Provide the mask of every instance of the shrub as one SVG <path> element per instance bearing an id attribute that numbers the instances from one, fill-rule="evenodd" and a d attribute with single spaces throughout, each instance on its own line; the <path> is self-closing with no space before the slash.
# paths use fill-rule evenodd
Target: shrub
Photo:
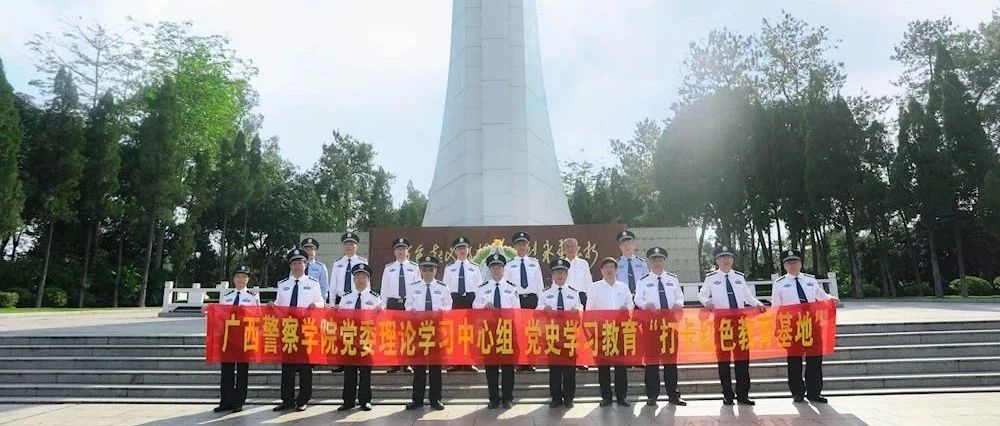
<path id="1" fill-rule="evenodd" d="M 862 296 L 865 298 L 881 297 L 882 295 L 881 289 L 877 285 L 864 283 L 862 286 Z"/>
<path id="2" fill-rule="evenodd" d="M 901 286 L 897 290 L 897 295 L 904 297 L 913 297 L 933 295 L 933 290 L 929 284 L 925 282 L 919 283 L 907 283 Z"/>
<path id="3" fill-rule="evenodd" d="M 966 281 L 968 288 L 969 296 L 985 296 L 992 295 L 994 292 L 993 285 L 988 281 L 979 277 L 973 276 L 966 276 Z M 959 279 L 955 279 L 950 282 L 948 286 L 955 294 L 960 294 L 960 288 L 961 284 Z"/>
<path id="4" fill-rule="evenodd" d="M 34 296 L 33 292 L 27 289 L 23 288 L 13 288 L 9 291 L 16 293 L 18 296 L 16 307 L 29 307 L 33 306 L 34 302 Z"/>
<path id="5" fill-rule="evenodd" d="M 68 296 L 67 292 L 63 289 L 59 288 L 49 288 L 45 290 L 44 299 L 46 306 L 53 307 L 65 307 L 68 302 Z"/>
<path id="6" fill-rule="evenodd" d="M 0 308 L 12 308 L 16 307 L 19 297 L 18 293 L 12 292 L 0 292 Z"/>

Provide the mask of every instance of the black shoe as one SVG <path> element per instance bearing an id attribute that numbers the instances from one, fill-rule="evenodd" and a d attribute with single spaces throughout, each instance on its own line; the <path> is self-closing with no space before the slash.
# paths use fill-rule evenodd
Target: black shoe
<path id="1" fill-rule="evenodd" d="M 227 411 L 231 408 L 227 405 L 225 404 L 221 404 L 219 405 L 213 409 L 213 412 L 217 413 L 225 411 Z"/>
<path id="2" fill-rule="evenodd" d="M 573 408 L 574 406 L 574 402 L 571 400 L 564 400 L 563 403 L 564 406 L 568 408 Z"/>
<path id="3" fill-rule="evenodd" d="M 389 374 L 401 371 L 401 367 L 399 366 L 392 366 L 394 367 L 389 367 L 386 371 L 387 374 Z"/>
<path id="4" fill-rule="evenodd" d="M 645 405 L 648 406 L 656 406 L 657 404 L 657 403 L 656 399 L 650 398 L 646 401 Z"/>
<path id="5" fill-rule="evenodd" d="M 440 411 L 445 409 L 445 406 L 439 401 L 435 401 L 431 402 L 430 406 L 432 409 Z"/>
<path id="6" fill-rule="evenodd" d="M 500 401 L 490 401 L 487 406 L 488 409 L 495 409 L 499 408 L 500 404 Z"/>
<path id="7" fill-rule="evenodd" d="M 365 411 L 371 411 L 373 408 L 372 404 L 369 402 L 360 405 L 360 410 Z"/>
<path id="8" fill-rule="evenodd" d="M 347 411 L 352 409 L 356 407 L 355 406 L 354 404 L 344 404 L 337 408 L 337 411 Z"/>
<path id="9" fill-rule="evenodd" d="M 585 366 L 578 366 L 576 367 L 577 371 L 589 371 L 589 367 Z"/>
<path id="10" fill-rule="evenodd" d="M 798 403 L 804 403 L 805 401 L 805 397 L 801 395 L 793 395 L 793 402 Z"/>
<path id="11" fill-rule="evenodd" d="M 464 371 L 463 366 L 455 366 L 447 369 L 445 372 L 450 373 Z"/>
<path id="12" fill-rule="evenodd" d="M 536 371 L 535 367 L 530 365 L 524 365 L 522 366 L 518 366 L 516 371 L 532 372 Z"/>
<path id="13" fill-rule="evenodd" d="M 331 371 L 333 373 L 340 373 L 345 371 L 345 368 L 342 366 L 336 366 L 338 367 L 334 367 Z"/>
<path id="14" fill-rule="evenodd" d="M 605 407 L 609 406 L 613 404 L 613 401 L 610 399 L 602 399 L 599 404 L 600 407 Z"/>
<path id="15" fill-rule="evenodd" d="M 750 406 L 754 406 L 755 402 L 747 397 L 745 398 L 738 398 L 737 400 L 738 404 L 743 405 Z"/>
<path id="16" fill-rule="evenodd" d="M 412 367 L 408 366 L 403 366 L 401 369 L 402 372 L 409 373 L 413 373 L 413 371 Z"/>
<path id="17" fill-rule="evenodd" d="M 557 400 L 551 400 L 549 404 L 549 408 L 555 408 L 559 407 L 563 405 L 563 401 Z"/>
<path id="18" fill-rule="evenodd" d="M 681 398 L 679 397 L 674 397 L 676 398 L 671 398 L 667 401 L 671 404 L 679 406 L 686 406 L 687 402 Z"/>
<path id="19" fill-rule="evenodd" d="M 297 405 L 294 407 L 295 411 L 300 412 L 304 411 L 308 408 L 308 404 L 300 404 L 302 405 Z"/>
<path id="20" fill-rule="evenodd" d="M 723 400 L 723 405 L 730 406 L 734 405 L 734 401 L 733 398 L 729 397 L 724 397 Z"/>
<path id="21" fill-rule="evenodd" d="M 410 402 L 412 403 L 406 405 L 405 409 L 408 410 L 412 410 L 420 408 L 424 406 L 424 402 Z"/>
<path id="22" fill-rule="evenodd" d="M 501 402 L 501 406 L 505 409 L 509 409 L 512 408 L 512 402 L 510 401 L 505 400 Z"/>
<path id="23" fill-rule="evenodd" d="M 827 398 L 820 396 L 810 396 L 812 397 L 808 397 L 808 400 L 812 402 L 825 404 L 828 402 Z"/>
<path id="24" fill-rule="evenodd" d="M 478 373 L 479 371 L 478 367 L 474 366 L 467 366 L 467 371 L 475 373 Z"/>
<path id="25" fill-rule="evenodd" d="M 243 410 L 243 406 L 242 405 L 239 405 L 231 407 L 231 412 L 235 413 L 240 412 Z"/>
<path id="26" fill-rule="evenodd" d="M 276 406 L 271 410 L 275 412 L 280 412 L 287 411 L 295 407 L 293 406 L 295 405 L 282 403 Z"/>
<path id="27" fill-rule="evenodd" d="M 623 407 L 631 407 L 632 405 L 630 402 L 625 399 L 619 399 L 621 400 L 617 400 L 617 405 Z"/>

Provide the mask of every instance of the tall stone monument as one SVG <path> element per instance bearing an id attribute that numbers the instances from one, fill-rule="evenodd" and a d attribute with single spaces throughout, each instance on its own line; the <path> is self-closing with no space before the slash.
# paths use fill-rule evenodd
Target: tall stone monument
<path id="1" fill-rule="evenodd" d="M 535 0 L 454 0 L 453 7 L 450 61 L 446 100 L 436 165 L 423 225 L 436 226 L 564 225 L 572 222 L 557 163 L 549 120 L 541 66 L 536 5 Z"/>

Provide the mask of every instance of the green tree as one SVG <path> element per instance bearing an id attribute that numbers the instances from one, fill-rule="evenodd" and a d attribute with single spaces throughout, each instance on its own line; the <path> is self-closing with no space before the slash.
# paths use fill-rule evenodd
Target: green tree
<path id="1" fill-rule="evenodd" d="M 10 234 L 14 233 L 20 226 L 20 217 L 24 204 L 25 196 L 19 174 L 19 167 L 23 134 L 20 115 L 15 104 L 15 97 L 11 85 L 7 82 L 2 61 L 0 61 L 0 235 L 5 243 Z"/>
<path id="2" fill-rule="evenodd" d="M 407 195 L 397 212 L 397 224 L 400 226 L 421 226 L 426 208 L 427 204 L 427 197 L 413 186 L 412 180 L 407 185 Z"/>

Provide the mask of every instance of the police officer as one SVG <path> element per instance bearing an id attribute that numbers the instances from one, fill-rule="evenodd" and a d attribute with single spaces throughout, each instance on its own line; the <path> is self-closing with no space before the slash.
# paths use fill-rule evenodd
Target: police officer
<path id="1" fill-rule="evenodd" d="M 624 230 L 617 234 L 616 238 L 621 254 L 618 260 L 618 268 L 616 272 L 617 279 L 627 285 L 631 293 L 635 294 L 638 279 L 648 273 L 648 267 L 644 260 L 634 254 L 636 250 L 635 235 L 631 230 Z"/>
<path id="2" fill-rule="evenodd" d="M 476 288 L 484 281 L 479 266 L 471 261 L 468 257 L 470 253 L 470 241 L 467 237 L 461 236 L 455 239 L 452 244 L 452 251 L 456 260 L 444 270 L 443 281 L 449 288 L 452 294 L 453 302 L 453 309 L 471 309 L 476 295 Z M 451 372 L 466 371 L 473 372 L 479 372 L 475 366 L 453 366 L 446 371 Z"/>
<path id="3" fill-rule="evenodd" d="M 344 387 L 342 395 L 343 403 L 337 411 L 346 411 L 358 406 L 364 411 L 372 410 L 371 400 L 372 402 L 371 377 L 372 367 L 361 365 L 345 366 Z M 357 264 L 352 267 L 352 272 L 355 290 L 343 297 L 339 306 L 340 309 L 381 310 L 383 303 L 381 297 L 370 289 L 370 279 L 373 271 L 368 264 Z"/>
<path id="4" fill-rule="evenodd" d="M 385 266 L 382 274 L 380 290 L 385 308 L 391 310 L 404 310 L 409 285 L 420 279 L 420 269 L 417 264 L 409 260 L 410 241 L 404 237 L 396 237 L 392 243 L 395 260 Z M 408 373 L 413 371 L 410 366 L 394 366 L 387 369 L 387 373 L 402 371 Z"/>
<path id="5" fill-rule="evenodd" d="M 306 269 L 306 274 L 315 279 L 320 283 L 322 293 L 325 298 L 329 291 L 329 280 L 327 267 L 323 263 L 316 260 L 317 253 L 320 245 L 316 239 L 310 237 L 302 240 L 299 247 L 304 250 L 308 255 L 308 259 Z"/>
<path id="6" fill-rule="evenodd" d="M 290 251 L 287 256 L 290 266 L 290 276 L 277 283 L 278 291 L 273 305 L 285 307 L 305 307 L 312 308 L 324 306 L 324 299 L 319 286 L 319 282 L 305 274 L 307 255 L 303 250 L 297 248 Z M 281 404 L 274 407 L 273 411 L 285 411 L 293 408 L 297 411 L 304 411 L 311 397 L 312 387 L 312 366 L 308 364 L 283 363 L 281 367 Z M 299 394 L 295 396 L 295 378 L 297 374 L 299 379 Z"/>
<path id="7" fill-rule="evenodd" d="M 411 311 L 428 311 L 451 310 L 452 306 L 451 294 L 447 287 L 435 278 L 439 261 L 434 256 L 424 256 L 419 259 L 420 275 L 420 280 L 411 284 L 405 302 L 405 309 Z M 406 406 L 406 410 L 413 410 L 424 406 L 424 394 L 429 374 L 429 394 L 430 406 L 437 411 L 445 408 L 442 402 L 442 378 L 441 365 L 414 366 L 412 402 Z"/>
<path id="8" fill-rule="evenodd" d="M 566 257 L 570 264 L 566 283 L 579 291 L 580 305 L 586 305 L 586 294 L 594 280 L 591 271 L 591 265 L 587 260 L 579 257 L 579 244 L 577 239 L 573 238 L 566 238 L 561 241 L 561 246 Z M 580 371 L 589 371 L 588 367 L 584 365 L 580 365 L 575 368 Z"/>
<path id="9" fill-rule="evenodd" d="M 699 300 L 703 306 L 718 310 L 738 310 L 747 307 L 755 308 L 763 312 L 767 308 L 754 295 L 741 272 L 733 270 L 734 252 L 729 245 L 719 245 L 714 251 L 716 270 L 706 275 L 704 282 L 699 291 Z M 734 405 L 734 398 L 742 405 L 756 405 L 749 397 L 750 383 L 748 351 L 744 350 L 737 343 L 731 351 L 723 351 L 721 347 L 717 348 L 718 364 L 718 372 L 722 389 L 724 405 Z M 732 359 L 736 374 L 736 390 L 734 394 L 730 369 L 730 359 Z M 715 344 L 720 345 L 719 330 L 716 330 Z M 731 323 L 736 324 L 737 317 Z"/>
<path id="10" fill-rule="evenodd" d="M 556 259 L 549 263 L 552 275 L 552 284 L 542 292 L 537 310 L 562 310 L 579 311 L 583 309 L 580 299 L 580 289 L 576 288 L 568 283 L 568 273 L 571 267 L 571 262 L 566 259 Z M 574 404 L 576 382 L 574 365 L 549 365 L 549 387 L 551 399 L 548 407 L 553 408 L 561 406 L 572 408 Z"/>
<path id="11" fill-rule="evenodd" d="M 782 262 L 786 274 L 776 280 L 773 285 L 771 305 L 775 307 L 808 303 L 817 301 L 836 300 L 826 292 L 813 275 L 802 273 L 803 252 L 795 250 L 783 251 Z M 803 355 L 789 355 L 787 359 L 787 369 L 788 385 L 795 402 L 799 403 L 804 402 L 807 397 L 809 401 L 820 403 L 827 403 L 827 399 L 821 395 L 823 384 L 822 361 L 822 355 L 810 356 L 805 356 L 805 378 L 803 382 Z"/>
<path id="12" fill-rule="evenodd" d="M 646 256 L 649 260 L 650 272 L 639 280 L 634 298 L 636 307 L 648 310 L 666 309 L 679 310 L 684 307 L 684 295 L 676 275 L 665 270 L 666 262 L 668 255 L 666 250 L 661 247 L 652 247 L 646 251 Z M 676 362 L 663 364 L 663 380 L 670 403 L 683 406 L 686 402 L 681 397 L 677 388 L 678 380 L 678 371 Z M 660 391 L 660 366 L 647 364 L 644 368 L 645 372 L 644 382 L 647 399 L 646 406 L 656 406 Z"/>
<path id="13" fill-rule="evenodd" d="M 517 287 L 505 278 L 505 266 L 508 260 L 502 255 L 497 253 L 490 256 L 485 260 L 490 272 L 490 278 L 484 283 L 477 287 L 476 294 L 473 304 L 473 309 L 520 309 L 520 300 Z M 486 365 L 486 370 L 489 398 L 488 409 L 495 409 L 502 405 L 506 410 L 512 407 L 514 379 L 514 365 Z"/>
<path id="14" fill-rule="evenodd" d="M 228 411 L 237 412 L 241 411 L 247 397 L 248 367 L 247 362 L 229 363 L 221 363 L 220 404 L 212 410 L 216 412 Z M 250 268 L 241 264 L 233 273 L 232 279 L 235 289 L 221 297 L 219 303 L 223 305 L 237 307 L 244 306 L 257 307 L 260 303 L 259 296 L 247 288 L 250 276 Z M 207 309 L 203 308 L 203 312 Z"/>
<path id="15" fill-rule="evenodd" d="M 600 261 L 602 280 L 593 283 L 587 295 L 586 310 L 630 310 L 634 308 L 633 298 L 626 284 L 616 279 L 616 272 L 618 268 L 617 262 L 614 258 L 608 257 Z M 614 365 L 614 395 L 619 406 L 628 407 L 632 404 L 627 400 L 627 389 L 628 385 L 627 366 L 623 365 Z M 607 365 L 598 366 L 600 387 L 602 400 L 599 405 L 605 407 L 612 405 L 611 372 L 611 366 Z"/>
<path id="16" fill-rule="evenodd" d="M 356 233 L 348 231 L 341 235 L 341 239 L 344 255 L 333 264 L 330 271 L 331 277 L 327 299 L 329 303 L 336 305 L 343 296 L 353 291 L 352 284 L 351 271 L 354 265 L 361 263 L 368 264 L 368 259 L 357 255 L 358 245 L 360 238 Z"/>
<path id="17" fill-rule="evenodd" d="M 509 259 L 506 268 L 507 280 L 515 284 L 518 289 L 521 308 L 536 309 L 538 302 L 538 296 L 543 289 L 542 271 L 539 262 L 536 258 L 527 255 L 530 248 L 530 236 L 525 232 L 516 232 L 511 239 L 517 255 L 514 259 Z M 518 366 L 518 371 L 535 371 L 534 367 L 530 365 Z"/>

